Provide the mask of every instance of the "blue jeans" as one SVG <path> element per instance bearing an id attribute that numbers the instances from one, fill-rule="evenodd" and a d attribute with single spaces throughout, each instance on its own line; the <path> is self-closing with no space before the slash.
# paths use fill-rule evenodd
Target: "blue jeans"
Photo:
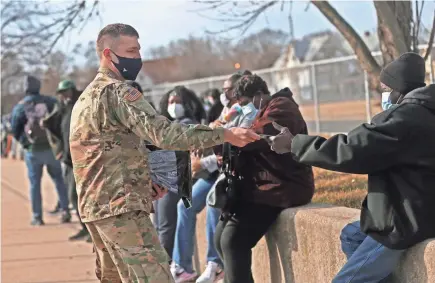
<path id="1" fill-rule="evenodd" d="M 174 262 L 181 266 L 187 272 L 192 273 L 193 271 L 192 260 L 194 248 L 194 239 L 196 223 L 196 215 L 201 212 L 206 205 L 206 198 L 216 179 L 209 180 L 199 179 L 194 185 L 192 189 L 192 207 L 187 210 L 181 200 L 178 204 L 178 216 L 175 240 L 173 254 L 173 258 Z M 207 262 L 211 261 L 220 264 L 222 267 L 222 263 L 214 246 L 214 236 L 216 227 L 219 220 L 220 210 L 207 206 L 206 227 L 206 234 L 208 243 L 207 252 Z"/>
<path id="2" fill-rule="evenodd" d="M 25 162 L 27 167 L 30 184 L 30 196 L 33 215 L 34 218 L 42 218 L 42 208 L 41 185 L 44 164 L 46 166 L 49 174 L 55 185 L 62 210 L 67 211 L 69 203 L 67 189 L 63 177 L 61 163 L 57 160 L 55 158 L 51 150 L 38 151 L 25 151 Z"/>
<path id="3" fill-rule="evenodd" d="M 389 282 L 389 277 L 394 271 L 398 264 L 401 256 L 404 250 L 393 250 L 388 248 L 377 242 L 372 238 L 363 233 L 360 228 L 360 222 L 358 221 L 344 227 L 340 237 L 342 249 L 348 260 L 347 262 L 333 280 L 332 283 L 370 283 Z"/>

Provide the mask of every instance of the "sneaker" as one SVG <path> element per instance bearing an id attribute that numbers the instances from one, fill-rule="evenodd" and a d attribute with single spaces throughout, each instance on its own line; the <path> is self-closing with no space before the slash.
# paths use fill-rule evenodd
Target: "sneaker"
<path id="1" fill-rule="evenodd" d="M 31 220 L 31 225 L 34 226 L 40 226 L 45 225 L 44 220 L 43 222 L 42 218 L 38 217 L 37 218 L 33 218 L 32 222 Z"/>
<path id="2" fill-rule="evenodd" d="M 71 214 L 69 212 L 65 211 L 62 214 L 61 219 L 61 223 L 70 223 L 71 221 Z"/>
<path id="3" fill-rule="evenodd" d="M 213 283 L 223 279 L 224 275 L 223 269 L 220 266 L 220 265 L 214 262 L 208 262 L 206 269 L 196 281 L 196 283 Z"/>
<path id="4" fill-rule="evenodd" d="M 175 281 L 175 283 L 194 282 L 197 277 L 197 276 L 196 272 L 190 273 L 186 272 L 183 268 L 178 265 L 174 263 L 171 266 L 171 273 Z"/>
<path id="5" fill-rule="evenodd" d="M 69 236 L 69 241 L 74 241 L 78 240 L 87 239 L 85 238 L 89 236 L 89 235 L 88 231 L 85 229 L 81 229 L 79 232 L 74 235 L 70 237 Z"/>

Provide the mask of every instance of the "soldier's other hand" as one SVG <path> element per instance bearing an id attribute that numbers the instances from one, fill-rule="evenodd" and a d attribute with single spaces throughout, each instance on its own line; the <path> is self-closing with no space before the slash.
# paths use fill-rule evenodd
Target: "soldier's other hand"
<path id="1" fill-rule="evenodd" d="M 274 122 L 273 121 L 273 125 L 276 130 L 277 130 L 281 132 L 276 136 L 270 138 L 271 142 L 271 149 L 277 153 L 282 154 L 291 152 L 291 149 L 292 141 L 294 137 L 293 135 L 288 128 L 280 126 L 280 125 Z"/>
<path id="2" fill-rule="evenodd" d="M 225 129 L 224 140 L 229 143 L 235 146 L 239 147 L 243 147 L 250 143 L 251 143 L 260 139 L 260 136 L 253 131 L 253 130 L 242 128 L 233 128 L 229 129 Z"/>
<path id="3" fill-rule="evenodd" d="M 154 183 L 152 183 L 152 195 L 153 201 L 157 200 L 161 198 L 167 194 L 168 190 L 165 188 Z"/>
<path id="4" fill-rule="evenodd" d="M 219 127 L 221 127 L 225 125 L 225 122 L 218 120 L 215 121 L 211 123 L 210 123 L 209 127 L 213 129 Z"/>

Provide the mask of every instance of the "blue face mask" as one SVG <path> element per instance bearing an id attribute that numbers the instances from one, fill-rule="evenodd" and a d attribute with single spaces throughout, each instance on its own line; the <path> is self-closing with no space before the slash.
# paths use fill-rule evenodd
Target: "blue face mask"
<path id="1" fill-rule="evenodd" d="M 391 100 L 390 96 L 391 92 L 383 92 L 382 95 L 382 99 L 381 104 L 382 108 L 384 111 L 389 109 L 394 105 L 391 101 Z"/>

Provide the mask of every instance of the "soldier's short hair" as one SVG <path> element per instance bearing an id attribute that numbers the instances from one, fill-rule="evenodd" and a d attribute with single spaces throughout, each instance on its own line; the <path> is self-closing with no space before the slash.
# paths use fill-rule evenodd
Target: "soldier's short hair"
<path id="1" fill-rule="evenodd" d="M 135 28 L 129 25 L 120 23 L 116 23 L 114 24 L 110 24 L 105 27 L 99 32 L 97 40 L 97 52 L 100 56 L 106 45 L 106 40 L 113 40 L 111 41 L 118 39 L 121 35 L 126 36 L 130 36 L 139 37 L 139 35 Z"/>

